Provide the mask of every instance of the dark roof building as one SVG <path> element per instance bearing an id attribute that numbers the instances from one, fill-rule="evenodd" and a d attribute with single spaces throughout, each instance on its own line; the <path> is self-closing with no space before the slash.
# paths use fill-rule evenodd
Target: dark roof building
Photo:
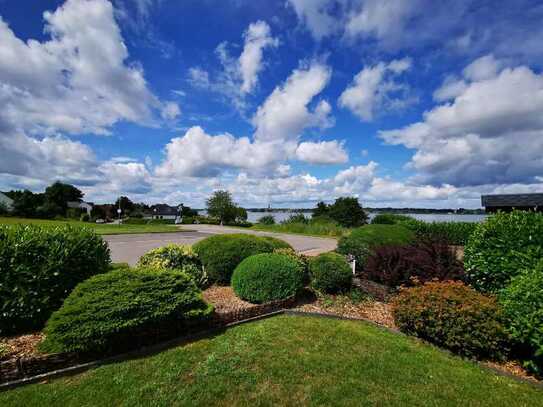
<path id="1" fill-rule="evenodd" d="M 543 193 L 529 193 L 527 194 L 510 194 L 488 195 L 483 195 L 481 201 L 487 212 L 505 211 L 506 212 L 514 209 L 523 210 L 533 210 L 543 212 Z"/>
<path id="2" fill-rule="evenodd" d="M 174 219 L 178 216 L 179 212 L 179 208 L 170 206 L 166 204 L 157 204 L 150 207 L 150 211 L 148 215 L 149 216 L 154 219 Z"/>

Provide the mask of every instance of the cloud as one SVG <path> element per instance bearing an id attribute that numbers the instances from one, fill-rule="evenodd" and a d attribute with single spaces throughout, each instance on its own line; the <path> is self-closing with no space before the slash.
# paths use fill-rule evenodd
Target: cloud
<path id="1" fill-rule="evenodd" d="M 264 67 L 263 54 L 265 49 L 277 47 L 279 43 L 277 38 L 272 37 L 270 26 L 265 22 L 260 20 L 250 24 L 243 35 L 244 41 L 243 50 L 237 59 L 230 54 L 228 42 L 222 42 L 215 48 L 215 53 L 222 66 L 221 70 L 216 73 L 214 79 L 207 70 L 197 67 L 191 67 L 188 72 L 188 80 L 191 85 L 197 88 L 209 90 L 222 96 L 238 110 L 243 112 L 246 108 L 245 97 L 256 89 L 258 82 L 258 76 Z"/>
<path id="2" fill-rule="evenodd" d="M 255 140 L 267 141 L 295 139 L 300 136 L 303 130 L 310 127 L 326 128 L 331 126 L 333 122 L 329 115 L 332 107 L 324 100 L 320 101 L 312 111 L 308 107 L 309 103 L 321 92 L 330 80 L 331 72 L 329 68 L 319 62 L 313 62 L 308 67 L 294 70 L 284 84 L 275 88 L 272 93 L 258 109 L 251 121 L 256 129 L 254 136 Z"/>
<path id="3" fill-rule="evenodd" d="M 460 90 L 452 102 L 436 106 L 424 114 L 424 120 L 400 129 L 380 132 L 380 137 L 390 144 L 401 144 L 416 151 L 408 165 L 416 170 L 420 181 L 435 184 L 447 183 L 457 186 L 469 186 L 514 183 L 534 183 L 541 174 L 543 163 L 543 77 L 525 66 L 504 69 L 498 72 L 492 69 L 480 69 L 490 58 L 477 60 L 464 71 L 465 89 Z"/>
<path id="4" fill-rule="evenodd" d="M 302 24 L 306 25 L 314 38 L 320 40 L 324 37 L 329 35 L 336 31 L 337 23 L 336 18 L 330 13 L 333 2 L 329 0 L 288 0 L 288 2 L 295 11 L 298 18 Z"/>
<path id="5" fill-rule="evenodd" d="M 344 147 L 344 142 L 339 142 L 336 140 L 332 141 L 312 142 L 303 142 L 299 144 L 296 150 L 296 156 L 298 160 L 314 164 L 342 164 L 348 162 L 348 155 Z"/>
<path id="6" fill-rule="evenodd" d="M 166 120 L 174 120 L 180 116 L 181 112 L 181 111 L 178 104 L 174 102 L 166 102 L 163 106 L 161 113 L 162 118 Z"/>
<path id="7" fill-rule="evenodd" d="M 239 69 L 242 79 L 241 91 L 245 93 L 251 92 L 256 86 L 258 79 L 258 74 L 262 69 L 262 59 L 264 47 L 274 47 L 278 46 L 278 40 L 272 37 L 269 25 L 263 21 L 258 21 L 255 23 L 250 24 L 244 35 L 245 42 L 243 51 L 239 58 Z"/>
<path id="8" fill-rule="evenodd" d="M 364 121 L 372 121 L 377 114 L 382 114 L 395 110 L 402 109 L 415 102 L 418 99 L 409 95 L 410 88 L 407 84 L 396 81 L 395 78 L 411 68 L 411 61 L 408 57 L 400 60 L 394 60 L 387 64 L 381 62 L 376 65 L 366 67 L 359 72 L 354 78 L 352 83 L 343 91 L 338 100 L 339 106 L 347 109 Z"/>

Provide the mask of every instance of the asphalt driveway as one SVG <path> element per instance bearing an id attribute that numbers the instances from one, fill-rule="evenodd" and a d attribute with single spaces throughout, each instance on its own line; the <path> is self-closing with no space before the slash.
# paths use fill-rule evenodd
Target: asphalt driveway
<path id="1" fill-rule="evenodd" d="M 240 233 L 245 233 L 258 235 L 271 236 L 282 239 L 289 243 L 296 251 L 308 255 L 316 255 L 320 253 L 330 251 L 336 248 L 337 242 L 335 239 L 276 233 L 264 232 L 217 226 L 211 225 L 189 225 L 184 227 L 180 227 L 180 233 L 155 233 L 141 234 L 107 235 L 102 237 L 107 241 L 111 251 L 112 262 L 125 262 L 131 265 L 135 265 L 139 258 L 149 250 L 169 244 L 186 244 L 191 245 L 207 237 L 217 234 Z"/>

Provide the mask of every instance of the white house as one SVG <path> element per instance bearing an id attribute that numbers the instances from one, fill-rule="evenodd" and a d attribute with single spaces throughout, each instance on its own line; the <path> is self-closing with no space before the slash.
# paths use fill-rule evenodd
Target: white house
<path id="1" fill-rule="evenodd" d="M 8 210 L 11 210 L 13 207 L 13 203 L 14 201 L 6 195 L 4 193 L 0 192 L 0 205 L 4 205 Z"/>
<path id="2" fill-rule="evenodd" d="M 93 204 L 94 203 L 81 201 L 82 202 L 76 201 L 71 201 L 67 203 L 68 208 L 81 209 L 85 211 L 90 217 L 93 206 Z"/>

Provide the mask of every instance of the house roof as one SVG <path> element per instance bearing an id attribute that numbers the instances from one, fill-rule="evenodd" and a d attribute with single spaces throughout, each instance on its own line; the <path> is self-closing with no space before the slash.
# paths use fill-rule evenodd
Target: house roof
<path id="1" fill-rule="evenodd" d="M 10 205 L 12 205 L 14 201 L 9 197 L 3 193 L 1 191 L 0 193 L 0 202 Z"/>
<path id="2" fill-rule="evenodd" d="M 543 193 L 531 193 L 527 194 L 511 194 L 483 195 L 481 198 L 482 206 L 487 207 L 534 207 L 539 206 L 543 207 Z"/>
<path id="3" fill-rule="evenodd" d="M 178 209 L 177 207 L 173 207 L 166 204 L 158 204 L 150 207 L 150 213 L 154 215 L 177 215 L 178 213 Z"/>

